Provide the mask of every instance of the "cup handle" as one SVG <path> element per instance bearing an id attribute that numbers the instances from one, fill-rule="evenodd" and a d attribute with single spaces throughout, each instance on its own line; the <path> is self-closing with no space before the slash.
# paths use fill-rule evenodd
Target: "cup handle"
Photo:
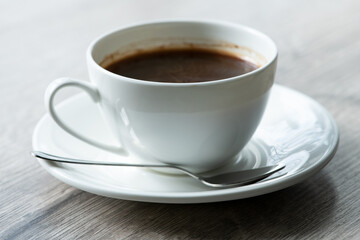
<path id="1" fill-rule="evenodd" d="M 45 95 L 45 104 L 48 111 L 50 115 L 57 124 L 64 130 L 73 136 L 85 142 L 94 146 L 119 153 L 119 152 L 124 151 L 120 146 L 113 146 L 99 142 L 82 134 L 70 127 L 65 123 L 61 119 L 57 113 L 55 109 L 54 102 L 54 98 L 57 92 L 61 89 L 65 87 L 75 87 L 79 88 L 83 90 L 89 94 L 94 103 L 98 103 L 100 100 L 100 96 L 98 91 L 94 85 L 87 82 L 74 79 L 66 78 L 59 78 L 54 81 L 50 84 L 46 90 Z"/>

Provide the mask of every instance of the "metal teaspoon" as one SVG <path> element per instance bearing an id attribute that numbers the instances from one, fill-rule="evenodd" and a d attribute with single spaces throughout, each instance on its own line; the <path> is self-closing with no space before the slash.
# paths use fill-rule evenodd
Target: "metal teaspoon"
<path id="1" fill-rule="evenodd" d="M 208 186 L 220 188 L 241 186 L 257 182 L 266 178 L 274 173 L 279 171 L 286 167 L 284 164 L 279 164 L 273 165 L 252 169 L 236 171 L 218 174 L 219 175 L 206 176 L 206 177 L 192 172 L 182 167 L 176 165 L 156 164 L 131 164 L 125 163 L 103 162 L 87 160 L 76 159 L 58 156 L 38 151 L 31 151 L 32 156 L 46 160 L 64 163 L 96 165 L 112 166 L 133 167 L 163 168 L 171 168 L 176 169 L 184 173 Z"/>

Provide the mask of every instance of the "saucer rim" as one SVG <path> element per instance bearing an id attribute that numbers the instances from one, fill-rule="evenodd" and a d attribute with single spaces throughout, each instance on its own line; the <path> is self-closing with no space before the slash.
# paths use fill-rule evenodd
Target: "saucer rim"
<path id="1" fill-rule="evenodd" d="M 61 172 L 61 168 L 53 168 L 54 164 L 42 159 L 37 159 L 41 166 L 54 177 L 63 182 L 78 189 L 98 195 L 126 200 L 146 202 L 165 203 L 201 203 L 225 201 L 248 198 L 265 194 L 283 189 L 289 187 L 302 181 L 313 175 L 327 165 L 336 153 L 340 139 L 338 127 L 332 115 L 319 103 L 312 98 L 302 93 L 287 87 L 278 84 L 274 84 L 274 88 L 281 88 L 286 91 L 291 91 L 303 97 L 309 101 L 322 111 L 328 120 L 330 120 L 334 135 L 336 138 L 329 146 L 319 160 L 312 165 L 299 171 L 277 178 L 265 182 L 261 182 L 249 185 L 232 188 L 218 189 L 211 189 L 202 191 L 182 192 L 161 192 L 141 191 L 122 187 L 110 189 L 99 184 L 86 184 L 83 180 L 74 178 Z M 33 150 L 41 150 L 41 144 L 37 141 L 40 130 L 46 121 L 52 120 L 47 112 L 36 125 L 33 134 L 32 140 Z M 81 93 L 73 96 L 61 102 L 57 107 L 61 107 L 85 95 Z"/>

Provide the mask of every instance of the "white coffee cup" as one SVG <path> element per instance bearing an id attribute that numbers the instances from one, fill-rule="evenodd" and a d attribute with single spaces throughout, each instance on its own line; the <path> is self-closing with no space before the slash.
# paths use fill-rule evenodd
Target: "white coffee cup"
<path id="1" fill-rule="evenodd" d="M 251 138 L 261 120 L 273 82 L 276 68 L 277 50 L 273 41 L 265 35 L 251 28 L 231 23 L 215 21 L 200 21 L 177 20 L 173 21 L 161 21 L 129 26 L 101 36 L 90 45 L 87 52 L 88 69 L 91 83 L 67 78 L 58 79 L 51 83 L 46 92 L 45 100 L 50 114 L 57 124 L 70 134 L 90 144 L 103 148 L 121 152 L 120 148 L 145 160 L 156 161 L 184 166 L 196 171 L 207 171 L 220 166 L 237 156 Z M 262 66 L 254 71 L 238 76 L 221 80 L 191 83 L 167 83 L 138 80 L 115 74 L 103 68 L 100 64 L 141 50 L 162 47 L 170 47 L 189 44 L 202 46 L 232 53 L 247 58 Z M 53 101 L 58 90 L 68 86 L 79 87 L 90 95 L 95 103 L 99 104 L 105 119 L 119 142 L 113 147 L 97 141 L 93 136 L 85 136 L 63 122 L 57 114 Z"/>

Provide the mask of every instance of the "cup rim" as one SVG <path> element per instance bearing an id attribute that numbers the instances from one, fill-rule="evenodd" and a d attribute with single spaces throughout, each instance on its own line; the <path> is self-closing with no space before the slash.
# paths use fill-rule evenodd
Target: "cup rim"
<path id="1" fill-rule="evenodd" d="M 87 50 L 86 56 L 90 64 L 89 67 L 93 66 L 96 69 L 106 75 L 113 78 L 137 84 L 145 85 L 160 86 L 175 86 L 179 87 L 190 86 L 195 86 L 214 85 L 228 82 L 237 81 L 259 73 L 268 67 L 276 61 L 278 56 L 278 50 L 276 45 L 274 41 L 269 37 L 265 34 L 253 28 L 244 25 L 226 21 L 219 20 L 197 19 L 161 19 L 163 20 L 146 21 L 125 25 L 119 28 L 114 29 L 103 34 L 98 37 L 91 42 Z M 260 67 L 250 72 L 232 77 L 228 78 L 221 79 L 202 82 L 183 83 L 163 82 L 148 81 L 139 79 L 132 78 L 121 75 L 116 74 L 104 68 L 97 63 L 94 59 L 92 55 L 93 50 L 96 44 L 105 38 L 111 35 L 124 30 L 136 27 L 150 25 L 159 24 L 163 24 L 166 23 L 186 23 L 209 24 L 226 26 L 230 26 L 235 28 L 239 28 L 252 33 L 266 39 L 270 44 L 273 48 L 275 53 L 267 63 Z"/>

